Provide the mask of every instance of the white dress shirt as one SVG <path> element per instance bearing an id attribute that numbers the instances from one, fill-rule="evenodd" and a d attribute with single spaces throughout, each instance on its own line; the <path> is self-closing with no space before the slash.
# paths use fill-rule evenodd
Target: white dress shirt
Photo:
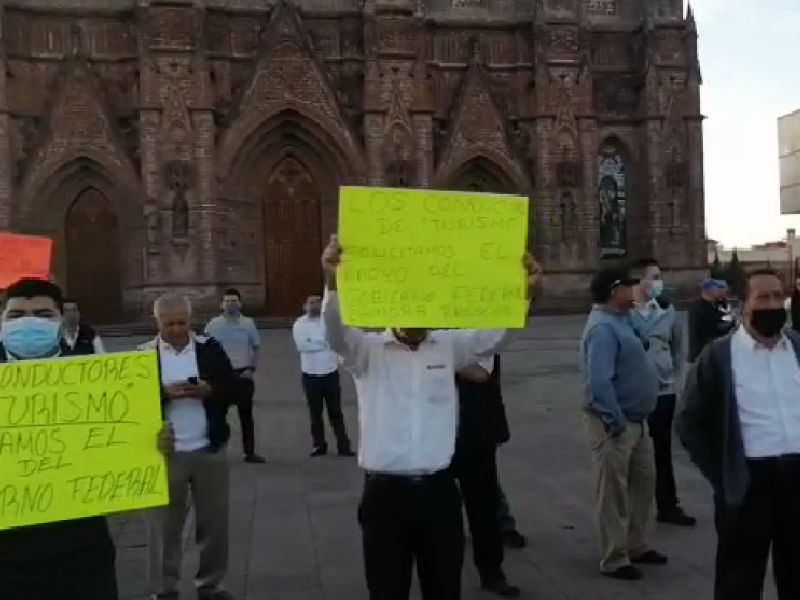
<path id="1" fill-rule="evenodd" d="M 359 409 L 360 438 L 359 463 L 366 471 L 413 475 L 433 473 L 449 466 L 454 452 L 458 409 L 455 381 L 455 371 L 492 356 L 506 336 L 507 330 L 433 330 L 415 352 L 397 341 L 391 331 L 372 333 L 343 325 L 337 293 L 326 291 L 323 314 L 328 342 L 354 377 Z"/>
<path id="2" fill-rule="evenodd" d="M 300 355 L 302 373 L 310 375 L 327 375 L 337 371 L 339 366 L 337 354 L 331 350 L 325 335 L 325 326 L 321 317 L 312 317 L 305 315 L 296 320 L 293 327 L 293 338 Z"/>
<path id="3" fill-rule="evenodd" d="M 800 368 L 797 357 L 789 340 L 783 337 L 774 348 L 768 348 L 756 342 L 743 327 L 739 327 L 732 339 L 731 353 L 734 383 L 745 453 L 748 458 L 774 457 L 789 454 L 800 454 Z"/>
<path id="4" fill-rule="evenodd" d="M 166 418 L 173 428 L 175 436 L 175 450 L 183 452 L 189 452 L 199 450 L 209 445 L 207 416 L 202 400 L 198 398 L 181 398 L 171 400 L 166 407 Z M 162 384 L 167 385 L 186 382 L 190 378 L 198 378 L 198 371 L 194 338 L 184 348 L 179 351 L 159 338 L 158 342 Z"/>

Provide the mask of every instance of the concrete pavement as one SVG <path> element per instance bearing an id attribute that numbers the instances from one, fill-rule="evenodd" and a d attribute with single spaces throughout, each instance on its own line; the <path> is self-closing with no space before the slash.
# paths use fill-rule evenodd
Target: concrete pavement
<path id="1" fill-rule="evenodd" d="M 648 568 L 644 581 L 631 583 L 612 581 L 598 576 L 589 454 L 581 423 L 577 347 L 584 317 L 538 317 L 505 353 L 502 377 L 513 439 L 499 453 L 501 478 L 522 532 L 529 537 L 528 549 L 507 552 L 506 569 L 511 580 L 525 589 L 524 598 L 543 600 L 705 600 L 711 597 L 714 543 L 710 490 L 681 453 L 677 457 L 677 470 L 684 507 L 700 519 L 699 527 L 689 530 L 653 525 L 653 545 L 670 555 L 670 566 Z M 354 460 L 333 456 L 311 459 L 307 455 L 310 446 L 307 414 L 299 383 L 297 360 L 288 330 L 263 331 L 261 366 L 258 376 L 256 418 L 260 453 L 267 458 L 267 465 L 243 465 L 237 436 L 229 447 L 229 455 L 233 469 L 231 493 L 231 563 L 227 587 L 238 600 L 366 600 L 359 533 L 354 516 L 363 478 Z M 137 600 L 146 594 L 147 530 L 141 514 L 116 519 L 113 525 L 120 549 L 119 565 L 122 599 Z M 193 599 L 191 581 L 197 558 L 191 547 L 191 523 L 188 530 L 184 598 Z M 468 554 L 465 564 L 465 600 L 490 597 L 478 591 L 475 572 Z M 352 437 L 357 437 L 355 404 L 350 381 L 346 377 L 345 410 Z M 109 349 L 129 349 L 138 339 L 107 339 Z M 775 600 L 772 588 L 764 600 Z M 231 422 L 238 427 L 233 411 Z"/>

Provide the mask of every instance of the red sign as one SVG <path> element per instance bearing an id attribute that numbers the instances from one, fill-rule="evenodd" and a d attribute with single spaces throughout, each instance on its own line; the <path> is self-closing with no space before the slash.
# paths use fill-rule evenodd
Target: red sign
<path id="1" fill-rule="evenodd" d="M 47 238 L 7 233 L 0 233 L 0 289 L 4 290 L 21 278 L 37 278 L 46 280 L 50 278 L 50 272 L 52 245 L 52 240 Z"/>

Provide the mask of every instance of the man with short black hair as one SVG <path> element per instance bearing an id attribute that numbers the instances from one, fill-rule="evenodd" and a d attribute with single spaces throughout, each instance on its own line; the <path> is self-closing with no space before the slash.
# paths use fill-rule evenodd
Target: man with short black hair
<path id="1" fill-rule="evenodd" d="M 761 269 L 748 275 L 741 325 L 728 335 L 710 342 L 701 352 L 690 372 L 684 391 L 685 408 L 678 419 L 678 434 L 693 461 L 714 489 L 715 521 L 718 536 L 714 600 L 760 600 L 771 549 L 773 571 L 779 600 L 797 600 L 800 596 L 800 431 L 800 335 L 785 328 L 787 313 L 784 307 L 784 290 L 779 276 L 773 270 Z"/>
<path id="2" fill-rule="evenodd" d="M 231 400 L 235 403 L 240 422 L 245 463 L 262 464 L 266 461 L 255 452 L 254 398 L 255 389 L 254 376 L 258 361 L 260 337 L 254 320 L 242 314 L 242 303 L 240 291 L 235 288 L 227 288 L 224 293 L 221 304 L 222 314 L 211 319 L 205 328 L 205 334 L 217 340 L 226 351 L 238 379 L 233 389 L 234 396 Z"/>
<path id="3" fill-rule="evenodd" d="M 655 406 L 658 388 L 658 375 L 630 321 L 630 312 L 634 305 L 633 287 L 640 283 L 625 270 L 606 269 L 597 273 L 590 284 L 594 304 L 583 333 L 580 349 L 586 389 L 585 420 L 591 444 L 596 479 L 596 508 L 601 551 L 600 569 L 603 575 L 624 580 L 638 580 L 643 574 L 634 564 L 658 565 L 667 564 L 667 557 L 651 548 L 646 541 L 646 530 L 655 491 L 655 472 L 652 441 L 648 433 L 647 420 Z"/>
<path id="4" fill-rule="evenodd" d="M 694 526 L 697 520 L 685 512 L 679 502 L 674 474 L 672 453 L 673 426 L 676 407 L 676 389 L 681 383 L 686 357 L 684 329 L 673 306 L 663 298 L 663 280 L 659 263 L 654 259 L 648 258 L 635 262 L 630 273 L 640 281 L 634 288 L 635 307 L 630 314 L 631 321 L 658 373 L 659 380 L 658 395 L 655 409 L 648 419 L 649 431 L 653 441 L 656 473 L 656 491 L 657 521 L 680 526 Z"/>
<path id="5" fill-rule="evenodd" d="M 36 525 L 0 531 L 0 598 L 8 600 L 118 600 L 115 566 L 115 549 L 104 516 L 94 517 Z M 22 279 L 8 287 L 2 319 L 2 343 L 0 347 L 0 362 L 44 359 L 78 354 L 62 338 L 64 301 L 61 289 L 52 282 L 35 279 Z M 159 436 L 159 447 L 166 452 L 171 446 L 170 434 L 165 430 Z"/>
<path id="6" fill-rule="evenodd" d="M 93 328 L 82 320 L 80 311 L 76 301 L 70 298 L 64 298 L 64 340 L 68 346 L 74 350 L 76 354 L 84 355 L 95 354 L 105 354 L 105 349 L 102 340 Z"/>

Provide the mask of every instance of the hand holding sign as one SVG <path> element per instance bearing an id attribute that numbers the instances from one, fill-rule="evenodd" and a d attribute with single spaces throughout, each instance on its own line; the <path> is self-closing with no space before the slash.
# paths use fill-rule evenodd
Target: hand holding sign
<path id="1" fill-rule="evenodd" d="M 541 266 L 530 252 L 526 252 L 523 258 L 523 265 L 528 277 L 528 283 L 529 295 L 540 285 L 542 279 L 543 271 Z"/>
<path id="2" fill-rule="evenodd" d="M 321 259 L 323 271 L 328 281 L 328 285 L 329 289 L 335 290 L 336 271 L 341 263 L 342 249 L 338 240 L 338 236 L 334 234 L 330 236 L 329 242 L 323 252 Z"/>

